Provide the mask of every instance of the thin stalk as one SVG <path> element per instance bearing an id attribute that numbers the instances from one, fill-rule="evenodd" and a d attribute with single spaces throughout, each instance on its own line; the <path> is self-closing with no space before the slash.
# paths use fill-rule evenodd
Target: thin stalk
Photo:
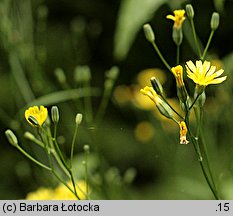
<path id="1" fill-rule="evenodd" d="M 194 38 L 195 43 L 198 51 L 199 58 L 201 58 L 202 54 L 201 56 L 201 51 L 200 46 L 198 42 L 195 28 L 194 23 L 192 18 L 190 21 L 191 22 L 191 26 Z"/>
<path id="2" fill-rule="evenodd" d="M 85 175 L 86 189 L 86 193 L 88 197 L 88 166 L 87 168 L 88 164 L 87 166 L 88 162 L 88 152 L 86 152 L 85 155 L 85 165 L 84 163 L 85 169 Z"/>
<path id="3" fill-rule="evenodd" d="M 208 39 L 208 41 L 205 48 L 203 53 L 201 57 L 201 60 L 204 60 L 207 52 L 212 39 L 215 31 L 216 30 L 212 30 Z"/>
<path id="4" fill-rule="evenodd" d="M 170 72 L 171 68 L 170 66 L 165 59 L 161 53 L 155 42 L 153 40 L 152 44 L 154 48 L 161 60 Z"/>
<path id="5" fill-rule="evenodd" d="M 73 154 L 74 150 L 74 146 L 77 135 L 78 129 L 78 124 L 76 124 L 74 133 L 71 146 L 70 161 L 70 165 L 69 163 L 70 170 L 72 168 Z"/>
<path id="6" fill-rule="evenodd" d="M 180 54 L 180 45 L 177 45 L 177 49 L 176 58 L 176 64 L 178 65 L 179 64 Z"/>
<path id="7" fill-rule="evenodd" d="M 17 149 L 22 153 L 28 158 L 41 167 L 47 170 L 51 171 L 51 168 L 43 164 L 31 156 L 24 150 L 19 146 L 17 146 Z"/>
<path id="8" fill-rule="evenodd" d="M 185 119 L 171 106 L 163 95 L 160 95 L 162 98 L 173 111 L 183 120 Z"/>
<path id="9" fill-rule="evenodd" d="M 85 86 L 86 86 L 88 90 L 89 96 L 84 97 L 84 101 L 86 113 L 86 119 L 88 123 L 91 123 L 93 119 L 93 115 L 92 104 L 90 93 L 91 87 L 90 89 L 91 85 L 90 87 L 90 81 L 89 79 L 86 83 L 85 81 Z"/>
<path id="10" fill-rule="evenodd" d="M 200 108 L 200 123 L 199 121 L 200 127 L 200 134 L 201 142 L 203 147 L 203 151 L 205 155 L 206 159 L 207 168 L 208 168 L 211 180 L 214 187 L 217 192 L 217 190 L 216 185 L 214 180 L 212 172 L 210 167 L 209 158 L 207 147 L 206 143 L 204 139 L 202 127 L 201 124 L 202 126 L 203 116 L 203 108 Z"/>
<path id="11" fill-rule="evenodd" d="M 195 137 L 192 133 L 190 129 L 189 123 L 189 119 L 190 118 L 186 118 L 186 123 L 189 135 L 190 135 L 191 141 L 193 145 L 195 150 L 198 157 L 199 162 L 204 176 L 208 185 L 214 196 L 216 200 L 219 200 L 220 199 L 216 190 L 214 186 L 215 185 L 212 185 L 208 175 L 206 171 L 205 167 L 203 163 L 203 157 L 201 153 L 200 146 L 198 140 L 199 139 Z M 188 116 L 189 117 L 189 113 Z"/>
<path id="12" fill-rule="evenodd" d="M 51 169 L 52 172 L 59 181 L 63 184 L 76 196 L 78 200 L 80 200 L 79 196 L 76 194 L 78 193 L 76 193 L 67 185 L 65 181 L 63 181 L 63 179 L 59 177 L 59 176 L 55 170 L 53 165 L 52 158 L 50 154 L 50 152 L 48 153 L 49 159 L 49 161 Z"/>

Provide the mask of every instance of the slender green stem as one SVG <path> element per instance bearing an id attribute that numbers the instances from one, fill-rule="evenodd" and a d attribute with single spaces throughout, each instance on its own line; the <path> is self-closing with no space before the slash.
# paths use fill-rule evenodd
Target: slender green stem
<path id="1" fill-rule="evenodd" d="M 215 31 L 216 30 L 212 30 L 208 39 L 208 41 L 205 48 L 203 53 L 201 57 L 201 60 L 204 60 L 207 52 L 212 39 Z"/>
<path id="2" fill-rule="evenodd" d="M 201 51 L 200 46 L 198 42 L 195 28 L 194 23 L 192 18 L 190 21 L 191 22 L 191 26 L 194 38 L 195 43 L 196 45 L 199 57 L 200 59 L 202 55 L 201 56 Z"/>
<path id="3" fill-rule="evenodd" d="M 200 97 L 201 93 L 199 93 L 196 97 L 191 105 L 187 110 L 187 112 L 185 116 L 185 118 L 186 120 L 189 116 L 189 114 L 192 108 L 195 104 L 199 97 Z"/>
<path id="4" fill-rule="evenodd" d="M 88 152 L 86 152 L 85 155 L 85 165 L 84 163 L 85 169 L 85 175 L 86 189 L 86 193 L 88 196 Z"/>
<path id="5" fill-rule="evenodd" d="M 70 170 L 72 168 L 73 154 L 74 150 L 74 146 L 77 135 L 78 129 L 78 124 L 76 124 L 74 133 L 71 146 L 70 161 L 70 165 L 69 163 Z"/>
<path id="6" fill-rule="evenodd" d="M 163 95 L 161 95 L 162 98 L 173 111 L 183 120 L 185 119 L 171 106 Z"/>
<path id="7" fill-rule="evenodd" d="M 63 179 L 59 177 L 59 176 L 55 170 L 53 165 L 52 158 L 49 152 L 48 157 L 49 155 L 49 161 L 51 169 L 52 172 L 57 179 L 71 191 L 77 198 L 78 199 L 80 200 L 79 195 L 78 197 L 77 193 L 74 192 L 68 185 L 64 180 L 63 182 Z"/>
<path id="8" fill-rule="evenodd" d="M 202 127 L 203 117 L 203 108 L 200 108 L 200 119 L 199 117 L 200 121 L 199 123 L 200 125 L 199 129 L 200 133 L 200 137 L 203 148 L 203 151 L 206 158 L 206 161 L 207 167 L 209 171 L 210 176 L 213 186 L 214 187 L 216 192 L 217 192 L 216 184 L 215 183 L 212 172 L 210 167 L 209 158 L 207 147 L 206 143 L 204 139 Z"/>
<path id="9" fill-rule="evenodd" d="M 31 156 L 24 150 L 19 146 L 17 146 L 17 149 L 22 153 L 28 158 L 38 165 L 47 170 L 51 171 L 51 168 L 43 164 L 37 160 L 33 157 Z"/>
<path id="10" fill-rule="evenodd" d="M 208 175 L 203 162 L 203 156 L 202 156 L 199 143 L 198 138 L 193 135 L 190 129 L 189 122 L 189 113 L 186 119 L 186 123 L 189 135 L 190 135 L 191 141 L 193 145 L 195 150 L 198 157 L 199 162 L 204 176 L 208 185 L 212 192 L 216 200 L 218 200 L 220 199 L 216 190 L 215 186 L 211 184 L 211 182 Z M 198 96 L 197 97 L 198 99 Z"/>
<path id="11" fill-rule="evenodd" d="M 176 64 L 179 65 L 179 60 L 180 62 L 179 58 L 180 60 L 180 45 L 177 45 L 177 49 L 176 60 Z"/>
<path id="12" fill-rule="evenodd" d="M 159 49 L 154 41 L 153 40 L 152 44 L 154 48 L 161 60 L 169 71 L 171 70 L 171 68 L 163 56 Z"/>
<path id="13" fill-rule="evenodd" d="M 198 141 L 199 140 L 195 138 L 192 134 L 189 128 L 189 127 L 187 123 L 188 132 L 190 136 L 192 144 L 193 144 L 195 150 L 198 157 L 199 162 L 204 176 L 208 185 L 214 196 L 216 200 L 219 200 L 220 199 L 215 189 L 212 185 L 210 180 L 203 163 L 203 159 L 200 149 Z"/>
<path id="14" fill-rule="evenodd" d="M 89 79 L 86 83 L 85 81 L 85 86 L 86 86 L 88 90 L 89 88 L 89 96 L 84 97 L 84 101 L 86 113 L 86 119 L 88 123 L 91 123 L 93 119 L 93 114 L 92 107 L 91 96 L 90 96 L 91 94 L 90 89 L 91 91 L 90 81 Z"/>

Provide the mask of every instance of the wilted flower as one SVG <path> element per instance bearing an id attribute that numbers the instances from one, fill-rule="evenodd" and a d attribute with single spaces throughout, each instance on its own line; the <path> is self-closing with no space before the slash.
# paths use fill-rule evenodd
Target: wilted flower
<path id="1" fill-rule="evenodd" d="M 186 123 L 184 121 L 180 121 L 182 122 L 179 122 L 180 130 L 180 144 L 187 144 L 190 142 L 186 139 L 186 135 L 188 131 L 187 128 Z"/>
<path id="2" fill-rule="evenodd" d="M 181 65 L 177 65 L 179 66 L 173 67 L 172 66 L 171 70 L 173 74 L 174 75 L 176 80 L 177 86 L 177 87 L 181 88 L 179 87 L 184 86 L 183 77 L 183 67 Z"/>

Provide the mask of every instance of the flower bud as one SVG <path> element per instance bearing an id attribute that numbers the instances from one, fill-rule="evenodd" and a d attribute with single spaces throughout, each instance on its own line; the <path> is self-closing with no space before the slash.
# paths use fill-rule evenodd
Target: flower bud
<path id="1" fill-rule="evenodd" d="M 174 119 L 173 112 L 173 110 L 169 107 L 167 103 L 161 99 L 160 99 L 158 103 L 156 105 L 160 113 L 166 117 L 172 119 Z"/>
<path id="2" fill-rule="evenodd" d="M 53 106 L 51 109 L 51 114 L 52 120 L 56 125 L 59 121 L 59 111 L 57 106 Z"/>
<path id="3" fill-rule="evenodd" d="M 183 35 L 182 28 L 178 28 L 174 27 L 173 28 L 172 36 L 173 40 L 178 47 L 182 42 L 183 38 Z"/>
<path id="4" fill-rule="evenodd" d="M 77 66 L 74 71 L 74 80 L 78 83 L 86 82 L 90 81 L 91 77 L 91 72 L 89 67 L 85 65 L 83 66 Z"/>
<path id="5" fill-rule="evenodd" d="M 86 153 L 89 153 L 90 149 L 90 146 L 88 145 L 84 145 L 84 147 L 83 148 Z"/>
<path id="6" fill-rule="evenodd" d="M 39 125 L 39 124 L 37 120 L 34 116 L 30 115 L 28 118 L 28 120 L 33 126 L 38 127 Z"/>
<path id="7" fill-rule="evenodd" d="M 151 24 L 145 24 L 143 27 L 144 33 L 146 38 L 149 42 L 153 43 L 155 39 L 154 33 L 150 25 Z"/>
<path id="8" fill-rule="evenodd" d="M 54 72 L 57 79 L 60 83 L 65 83 L 66 81 L 66 77 L 64 72 L 61 68 L 57 68 L 57 70 L 56 68 Z"/>
<path id="9" fill-rule="evenodd" d="M 24 134 L 24 137 L 27 139 L 32 141 L 35 140 L 35 136 L 30 132 L 26 131 Z"/>
<path id="10" fill-rule="evenodd" d="M 193 8 L 191 4 L 187 4 L 186 7 L 186 12 L 187 16 L 189 19 L 193 19 L 194 17 L 194 12 Z"/>
<path id="11" fill-rule="evenodd" d="M 19 146 L 18 145 L 18 141 L 17 138 L 13 132 L 9 129 L 5 131 L 5 134 L 10 144 L 14 146 L 15 147 Z"/>
<path id="12" fill-rule="evenodd" d="M 156 77 L 152 77 L 150 80 L 153 88 L 156 92 L 157 94 L 161 96 L 162 94 L 163 96 L 163 88 L 160 82 Z"/>
<path id="13" fill-rule="evenodd" d="M 197 107 L 203 107 L 206 100 L 206 95 L 204 90 L 200 95 L 196 102 L 194 106 Z M 194 94 L 194 100 L 198 95 L 198 89 L 196 86 Z"/>
<path id="14" fill-rule="evenodd" d="M 219 25 L 219 21 L 220 17 L 219 18 L 219 13 L 215 12 L 212 14 L 210 25 L 211 25 L 211 29 L 214 30 L 216 30 L 217 29 Z"/>
<path id="15" fill-rule="evenodd" d="M 81 124 L 83 115 L 80 113 L 79 112 L 76 116 L 75 121 L 77 125 L 80 125 Z"/>
<path id="16" fill-rule="evenodd" d="M 119 72 L 119 68 L 116 66 L 112 66 L 114 67 L 110 68 L 110 70 L 106 72 L 105 76 L 107 76 L 105 77 L 112 80 L 116 80 L 117 76 L 118 78 Z"/>

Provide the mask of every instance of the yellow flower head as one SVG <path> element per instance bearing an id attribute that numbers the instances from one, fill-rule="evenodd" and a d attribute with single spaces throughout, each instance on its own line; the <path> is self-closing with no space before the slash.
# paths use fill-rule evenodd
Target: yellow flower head
<path id="1" fill-rule="evenodd" d="M 25 112 L 25 117 L 28 122 L 33 126 L 42 126 L 42 124 L 46 121 L 48 114 L 47 108 L 46 108 L 43 106 L 37 107 L 39 106 L 32 106 L 34 107 L 29 107 Z M 38 125 L 32 122 L 31 119 L 32 117 L 36 122 L 37 124 L 38 122 Z"/>
<path id="2" fill-rule="evenodd" d="M 205 87 L 206 86 L 210 84 L 217 84 L 222 83 L 225 79 L 226 81 L 227 76 L 219 77 L 224 71 L 223 69 L 216 71 L 216 67 L 215 66 L 211 66 L 210 62 L 206 61 L 205 60 L 203 64 L 201 60 L 197 61 L 196 60 L 196 65 L 191 61 L 186 62 L 186 68 L 188 77 L 194 81 L 197 85 Z"/>
<path id="3" fill-rule="evenodd" d="M 167 15 L 166 18 L 169 19 L 170 19 L 174 21 L 174 27 L 178 29 L 180 29 L 182 26 L 183 21 L 184 23 L 185 18 L 184 13 L 185 15 L 185 10 L 175 10 L 174 12 L 174 16 L 172 15 Z"/>
<path id="4" fill-rule="evenodd" d="M 182 122 L 179 122 L 180 130 L 180 144 L 187 144 L 190 142 L 186 139 L 186 135 L 188 131 L 187 128 L 186 123 L 184 121 L 180 121 Z"/>
<path id="5" fill-rule="evenodd" d="M 146 86 L 145 88 L 140 90 L 141 93 L 149 97 L 156 105 L 160 104 L 162 100 L 160 98 L 156 92 L 154 91 L 153 87 L 150 87 Z"/>
<path id="6" fill-rule="evenodd" d="M 183 77 L 183 67 L 181 65 L 177 65 L 179 66 L 173 67 L 172 66 L 171 70 L 175 77 L 177 85 L 180 89 L 181 86 L 184 86 Z"/>

